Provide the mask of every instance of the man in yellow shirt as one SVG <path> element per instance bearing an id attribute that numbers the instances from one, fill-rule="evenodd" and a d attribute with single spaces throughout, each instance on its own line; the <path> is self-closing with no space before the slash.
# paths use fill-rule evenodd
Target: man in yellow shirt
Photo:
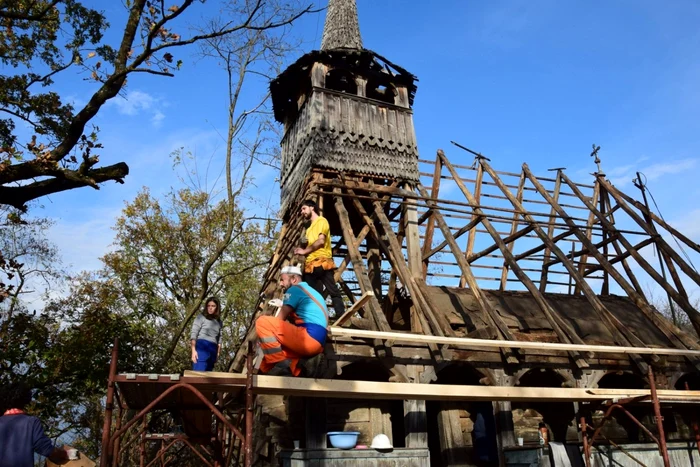
<path id="1" fill-rule="evenodd" d="M 306 236 L 308 243 L 306 248 L 296 248 L 293 254 L 306 256 L 303 280 L 322 295 L 324 287 L 331 297 L 336 317 L 344 314 L 344 304 L 341 293 L 335 281 L 334 276 L 335 265 L 332 256 L 329 222 L 319 214 L 319 209 L 315 202 L 307 199 L 302 203 L 301 214 L 304 219 L 311 222 L 306 231 Z"/>

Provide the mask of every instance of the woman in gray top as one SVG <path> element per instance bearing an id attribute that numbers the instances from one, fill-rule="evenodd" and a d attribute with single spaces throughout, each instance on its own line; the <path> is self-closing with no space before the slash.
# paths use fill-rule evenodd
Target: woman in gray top
<path id="1" fill-rule="evenodd" d="M 220 304 L 218 299 L 211 297 L 206 300 L 205 308 L 201 314 L 197 316 L 193 324 L 191 335 L 191 342 L 193 370 L 200 371 L 212 371 L 221 350 L 220 340 L 221 336 L 222 323 L 220 319 Z"/>

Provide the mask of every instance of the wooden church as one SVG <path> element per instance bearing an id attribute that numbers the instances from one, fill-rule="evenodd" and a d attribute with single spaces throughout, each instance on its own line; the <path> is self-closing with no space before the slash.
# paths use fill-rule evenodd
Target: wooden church
<path id="1" fill-rule="evenodd" d="M 700 254 L 700 246 L 665 222 L 644 204 L 614 187 L 599 168 L 588 183 L 573 182 L 561 168 L 537 177 L 524 163 L 519 171 L 498 171 L 487 158 L 464 147 L 453 147 L 453 153 L 473 164 L 453 164 L 443 151 L 421 160 L 412 119 L 417 77 L 362 44 L 355 0 L 329 0 L 321 50 L 306 53 L 271 83 L 275 118 L 284 125 L 281 168 L 281 211 L 283 222 L 278 245 L 267 272 L 255 317 L 275 312 L 269 300 L 283 296 L 277 281 L 281 267 L 304 260 L 293 255 L 306 230 L 298 209 L 305 199 L 315 200 L 330 223 L 338 284 L 345 295 L 347 313 L 335 317 L 319 379 L 347 382 L 346 397 L 309 398 L 259 394 L 255 404 L 253 465 L 404 466 L 550 465 L 558 450 L 589 465 L 696 465 L 700 460 L 695 440 L 700 438 L 693 399 L 680 397 L 681 391 L 700 389 L 700 315 L 686 288 L 700 286 L 700 276 L 686 256 Z M 354 382 L 409 383 L 429 396 L 414 399 L 364 398 L 352 392 Z M 359 445 L 369 446 L 376 434 L 387 434 L 393 447 L 388 453 L 369 449 L 336 450 L 327 445 L 327 431 L 360 431 Z M 660 314 L 644 291 L 646 283 L 656 283 L 672 302 L 673 318 Z M 256 340 L 253 325 L 230 370 L 244 372 L 248 343 Z M 431 385 L 450 386 L 474 396 L 462 400 L 431 393 Z"/>

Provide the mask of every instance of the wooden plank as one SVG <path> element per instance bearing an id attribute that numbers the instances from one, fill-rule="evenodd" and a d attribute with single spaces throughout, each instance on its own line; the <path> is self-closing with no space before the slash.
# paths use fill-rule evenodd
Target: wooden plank
<path id="1" fill-rule="evenodd" d="M 629 346 L 552 343 L 522 341 L 490 340 L 456 337 L 431 336 L 397 332 L 383 332 L 332 327 L 330 335 L 335 338 L 339 336 L 368 339 L 388 339 L 398 342 L 406 342 L 415 344 L 426 343 L 444 344 L 457 347 L 480 348 L 510 348 L 563 351 L 595 352 L 600 353 L 664 355 L 689 356 L 700 357 L 700 350 L 668 348 L 635 347 Z"/>
<path id="2" fill-rule="evenodd" d="M 558 402 L 579 401 L 600 401 L 630 397 L 651 397 L 651 391 L 647 389 L 596 389 L 552 387 L 520 387 L 397 383 L 300 378 L 257 375 L 253 377 L 253 392 L 260 394 L 268 394 L 292 396 L 356 399 L 402 400 L 478 401 Z M 658 398 L 663 401 L 700 401 L 700 391 L 666 390 L 657 390 Z"/>
<path id="3" fill-rule="evenodd" d="M 352 304 L 350 308 L 347 309 L 341 317 L 337 319 L 333 325 L 338 327 L 349 321 L 352 316 L 368 302 L 374 295 L 373 291 L 368 291 L 363 293 L 359 300 Z"/>

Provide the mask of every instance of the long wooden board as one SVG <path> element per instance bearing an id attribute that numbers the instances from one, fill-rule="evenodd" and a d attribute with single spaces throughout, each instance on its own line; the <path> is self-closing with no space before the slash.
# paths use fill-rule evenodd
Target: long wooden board
<path id="1" fill-rule="evenodd" d="M 687 349 L 636 347 L 631 347 L 608 345 L 590 345 L 517 341 L 491 340 L 468 338 L 432 336 L 394 332 L 383 332 L 331 327 L 331 336 L 389 340 L 396 342 L 407 342 L 416 344 L 425 343 L 443 344 L 457 347 L 480 348 L 513 348 L 546 350 L 592 352 L 605 353 L 628 354 L 670 355 L 683 356 L 700 356 L 700 351 Z"/>
<path id="2" fill-rule="evenodd" d="M 491 401 L 538 401 L 561 402 L 608 400 L 632 397 L 650 396 L 650 389 L 597 389 L 553 387 L 549 388 L 492 386 L 401 383 L 317 379 L 256 375 L 253 379 L 253 392 L 260 394 L 286 395 L 297 396 L 389 400 Z M 700 402 L 700 391 L 657 390 L 658 398 L 663 401 L 685 401 Z M 239 374 L 219 372 L 206 372 L 206 376 L 213 380 L 217 378 L 228 379 Z M 186 371 L 185 376 L 203 376 L 203 373 Z"/>

